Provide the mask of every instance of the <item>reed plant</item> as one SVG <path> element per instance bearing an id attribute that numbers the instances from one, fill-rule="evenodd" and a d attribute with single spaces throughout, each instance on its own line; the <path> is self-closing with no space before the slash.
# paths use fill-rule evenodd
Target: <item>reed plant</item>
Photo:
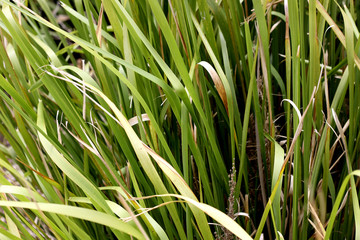
<path id="1" fill-rule="evenodd" d="M 0 0 L 0 219 L 0 239 L 280 239 L 360 239 L 359 179 L 360 173 L 360 128 L 360 76 L 359 1 L 317 0 L 241 0 L 237 1 L 221 0 L 71 0 L 56 1 L 34 0 L 17 1 Z"/>

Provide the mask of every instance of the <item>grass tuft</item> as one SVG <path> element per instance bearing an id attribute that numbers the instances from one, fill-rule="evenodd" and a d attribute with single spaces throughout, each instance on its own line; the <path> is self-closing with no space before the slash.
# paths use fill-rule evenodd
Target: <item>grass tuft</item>
<path id="1" fill-rule="evenodd" d="M 213 0 L 179 1 L 140 0 L 136 1 L 104 0 L 68 1 L 61 2 L 40 0 L 16 1 L 0 0 L 0 220 L 0 239 L 215 239 L 360 239 L 360 212 L 358 187 L 360 143 L 360 100 L 359 19 L 355 12 L 360 6 L 358 1 L 300 0 L 266 1 L 217 1 Z"/>

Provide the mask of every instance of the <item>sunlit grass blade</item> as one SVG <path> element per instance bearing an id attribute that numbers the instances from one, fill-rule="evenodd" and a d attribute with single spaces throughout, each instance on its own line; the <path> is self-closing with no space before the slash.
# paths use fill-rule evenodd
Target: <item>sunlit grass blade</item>
<path id="1" fill-rule="evenodd" d="M 120 220 L 115 217 L 109 215 L 98 211 L 77 207 L 62 205 L 47 203 L 22 202 L 10 201 L 4 201 L 0 201 L 0 206 L 6 206 L 13 207 L 26 208 L 31 209 L 37 211 L 42 211 L 55 213 L 68 216 L 79 218 L 101 224 L 105 225 L 120 231 L 126 233 L 139 239 L 144 239 L 143 235 L 136 229 L 129 224 L 124 222 Z"/>

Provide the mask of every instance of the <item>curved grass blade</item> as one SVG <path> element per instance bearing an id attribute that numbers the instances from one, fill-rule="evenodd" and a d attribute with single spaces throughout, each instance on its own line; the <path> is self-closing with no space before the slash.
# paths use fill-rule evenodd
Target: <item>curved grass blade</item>
<path id="1" fill-rule="evenodd" d="M 8 201 L 0 200 L 0 206 L 13 207 L 32 209 L 31 210 L 48 212 L 77 218 L 89 221 L 110 227 L 119 231 L 135 237 L 139 239 L 145 239 L 141 233 L 135 228 L 129 224 L 122 221 L 115 217 L 105 213 L 89 209 L 78 207 L 64 205 L 58 204 L 47 203 L 33 202 L 24 202 Z"/>

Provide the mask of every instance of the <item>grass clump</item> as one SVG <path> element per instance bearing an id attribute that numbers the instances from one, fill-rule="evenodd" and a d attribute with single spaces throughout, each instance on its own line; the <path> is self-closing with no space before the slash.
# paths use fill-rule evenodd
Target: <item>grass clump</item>
<path id="1" fill-rule="evenodd" d="M 360 239 L 360 213 L 358 196 L 359 156 L 359 81 L 359 20 L 356 14 L 359 3 L 355 1 L 245 1 L 173 1 L 143 0 L 139 1 L 97 0 L 55 2 L 42 0 L 16 1 L 0 0 L 0 132 L 2 136 L 0 145 L 1 239 L 261 239 Z"/>

